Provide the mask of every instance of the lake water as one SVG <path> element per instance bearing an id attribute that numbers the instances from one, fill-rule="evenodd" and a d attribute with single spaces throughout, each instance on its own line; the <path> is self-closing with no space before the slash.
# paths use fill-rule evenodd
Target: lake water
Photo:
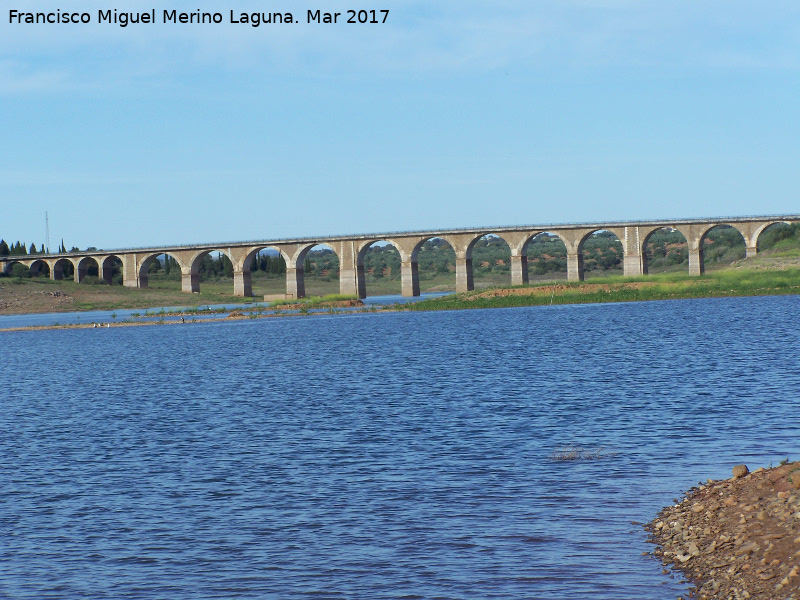
<path id="1" fill-rule="evenodd" d="M 0 333 L 0 597 L 27 599 L 67 598 L 482 599 L 662 600 L 677 597 L 686 587 L 663 573 L 660 563 L 642 553 L 652 549 L 641 526 L 684 490 L 705 479 L 727 477 L 735 463 L 757 467 L 798 455 L 800 383 L 800 296 L 787 296 L 421 313 L 377 313 L 218 322 L 182 326 L 38 331 Z M 554 462 L 547 458 L 556 448 L 571 442 L 608 453 L 597 461 Z"/>

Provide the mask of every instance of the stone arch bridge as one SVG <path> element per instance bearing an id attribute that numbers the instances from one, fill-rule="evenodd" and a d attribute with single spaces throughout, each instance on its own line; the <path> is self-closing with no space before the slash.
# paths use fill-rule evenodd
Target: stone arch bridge
<path id="1" fill-rule="evenodd" d="M 303 265 L 307 253 L 317 245 L 326 244 L 337 254 L 340 262 L 340 293 L 361 297 L 366 297 L 364 257 L 368 248 L 377 241 L 391 243 L 400 253 L 403 296 L 416 296 L 420 293 L 417 257 L 421 247 L 428 240 L 438 238 L 445 240 L 456 253 L 456 290 L 460 292 L 473 290 L 472 248 L 484 235 L 496 235 L 507 243 L 511 251 L 511 285 L 520 285 L 528 282 L 527 253 L 528 242 L 543 232 L 558 236 L 565 244 L 567 251 L 568 280 L 583 280 L 583 245 L 590 236 L 600 230 L 614 233 L 622 244 L 624 275 L 629 276 L 647 275 L 647 258 L 644 245 L 653 233 L 666 227 L 681 232 L 688 243 L 690 275 L 700 275 L 704 272 L 703 251 L 705 237 L 712 228 L 726 224 L 739 231 L 745 241 L 747 257 L 757 254 L 759 235 L 772 224 L 800 222 L 800 215 L 777 216 L 629 222 L 594 223 L 400 232 L 377 234 L 204 244 L 0 257 L 0 267 L 7 275 L 14 264 L 22 264 L 36 274 L 47 265 L 52 280 L 63 279 L 65 267 L 72 265 L 76 282 L 82 282 L 92 262 L 97 266 L 99 277 L 110 282 L 112 268 L 116 259 L 122 263 L 123 286 L 146 288 L 149 263 L 164 254 L 173 257 L 181 268 L 183 292 L 199 292 L 199 263 L 207 253 L 217 251 L 227 255 L 233 266 L 235 296 L 252 296 L 250 265 L 258 252 L 269 248 L 278 251 L 286 262 L 286 296 L 292 298 L 305 297 Z"/>

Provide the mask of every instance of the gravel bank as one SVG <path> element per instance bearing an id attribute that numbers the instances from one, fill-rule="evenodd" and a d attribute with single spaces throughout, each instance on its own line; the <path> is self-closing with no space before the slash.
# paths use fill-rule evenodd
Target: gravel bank
<path id="1" fill-rule="evenodd" d="M 690 490 L 679 504 L 664 508 L 654 521 L 645 526 L 658 547 L 654 553 L 670 568 L 680 571 L 694 586 L 690 593 L 692 598 L 782 600 L 787 599 L 800 600 L 800 461 L 749 473 L 743 465 L 734 468 L 734 478 L 722 481 L 711 481 Z"/>

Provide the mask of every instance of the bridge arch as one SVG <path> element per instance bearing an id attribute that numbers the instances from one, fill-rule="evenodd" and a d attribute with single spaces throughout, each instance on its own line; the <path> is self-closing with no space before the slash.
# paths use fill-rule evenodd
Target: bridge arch
<path id="1" fill-rule="evenodd" d="M 651 228 L 644 236 L 641 243 L 642 255 L 642 275 L 648 274 L 651 268 L 666 270 L 671 266 L 681 265 L 689 259 L 689 243 L 685 234 L 676 228 L 665 226 Z M 678 246 L 685 244 L 685 248 Z"/>
<path id="2" fill-rule="evenodd" d="M 313 246 L 301 254 L 301 258 L 297 264 L 302 270 L 305 294 L 319 296 L 334 293 L 341 293 L 342 284 L 341 271 L 342 267 L 340 257 L 334 244 L 322 243 Z"/>
<path id="3" fill-rule="evenodd" d="M 439 240 L 444 243 L 444 245 L 448 247 L 455 253 L 455 248 L 451 242 L 444 236 L 431 236 L 418 239 L 413 246 L 410 258 L 410 260 L 418 262 L 420 253 L 425 245 L 430 242 L 435 240 Z"/>
<path id="4" fill-rule="evenodd" d="M 84 281 L 86 277 L 99 277 L 100 264 L 98 259 L 93 256 L 85 256 L 78 259 L 75 264 L 74 275 L 74 280 L 76 283 L 80 283 Z"/>
<path id="5" fill-rule="evenodd" d="M 51 271 L 50 265 L 48 264 L 46 260 L 40 259 L 35 259 L 30 262 L 29 271 L 31 277 L 35 277 L 44 276 L 50 277 Z"/>
<path id="6" fill-rule="evenodd" d="M 341 271 L 341 256 L 335 245 L 324 242 L 315 242 L 296 246 L 287 261 L 286 282 L 286 295 L 290 298 L 302 298 L 307 295 L 306 276 L 306 260 L 312 252 L 331 256 L 330 264 L 327 265 L 326 274 L 331 280 L 339 279 L 339 292 L 342 288 Z"/>
<path id="7" fill-rule="evenodd" d="M 614 267 L 621 264 L 624 253 L 624 246 L 622 241 L 625 237 L 623 229 L 614 227 L 608 228 L 597 227 L 573 232 L 572 237 L 573 242 L 572 247 L 567 243 L 568 256 L 567 254 L 568 280 L 584 280 L 588 260 L 590 270 L 609 270 Z M 599 236 L 606 237 L 613 236 L 617 241 L 610 244 L 605 252 L 600 251 Z M 587 250 L 590 254 L 587 260 Z M 566 236 L 567 241 L 571 236 Z M 574 254 L 570 251 L 574 249 Z"/>
<path id="8" fill-rule="evenodd" d="M 242 266 L 246 270 L 253 272 L 257 270 L 261 270 L 261 253 L 268 249 L 278 253 L 278 256 L 288 265 L 290 258 L 277 245 L 268 245 L 266 246 L 260 246 L 251 248 L 245 256 Z M 268 269 L 268 263 L 264 262 L 264 269 Z"/>
<path id="9" fill-rule="evenodd" d="M 50 267 L 47 262 L 41 259 L 27 259 L 20 257 L 19 259 L 13 258 L 4 262 L 2 272 L 4 276 L 21 277 L 38 277 L 42 272 L 42 268 L 46 269 L 48 276 L 50 272 Z"/>
<path id="10" fill-rule="evenodd" d="M 182 278 L 182 291 L 186 292 L 197 293 L 200 291 L 200 274 L 204 259 L 214 252 L 219 252 L 221 267 L 223 276 L 226 276 L 229 270 L 231 279 L 234 279 L 234 291 L 236 291 L 236 284 L 234 273 L 238 270 L 241 274 L 241 267 L 240 262 L 230 249 L 220 248 L 208 248 L 197 251 L 190 251 L 185 253 L 183 264 L 181 264 Z M 185 267 L 188 263 L 188 269 Z"/>
<path id="11" fill-rule="evenodd" d="M 729 264 L 746 257 L 747 238 L 740 228 L 728 223 L 719 223 L 707 227 L 700 237 L 698 244 L 698 255 L 700 270 L 700 274 L 705 273 L 707 260 Z"/>
<path id="12" fill-rule="evenodd" d="M 796 235 L 800 236 L 800 223 L 793 223 L 789 221 L 772 221 L 763 224 L 754 231 L 753 236 L 753 242 L 756 252 L 762 251 L 762 245 L 766 239 L 773 237 L 777 239 L 773 240 L 769 240 L 773 243 L 778 243 L 783 239 Z M 748 246 L 748 257 L 751 257 L 751 250 Z"/>
<path id="13" fill-rule="evenodd" d="M 136 276 L 138 280 L 138 287 L 144 288 L 148 287 L 150 267 L 153 262 L 159 259 L 162 255 L 175 261 L 180 268 L 182 281 L 184 280 L 185 274 L 188 269 L 185 265 L 185 257 L 181 256 L 181 253 L 163 252 L 154 252 L 144 256 L 138 264 Z M 193 291 L 191 289 L 187 291 Z"/>
<path id="14" fill-rule="evenodd" d="M 435 282 L 438 276 L 449 274 L 456 271 L 457 254 L 452 242 L 444 236 L 427 236 L 403 241 L 403 247 L 401 251 L 402 265 L 402 296 L 419 296 L 421 292 L 420 279 Z"/>
<path id="15" fill-rule="evenodd" d="M 309 253 L 318 250 L 326 254 L 330 252 L 335 259 L 330 266 L 326 275 L 334 279 L 335 277 L 330 271 L 336 268 L 339 274 L 339 288 L 342 293 L 347 293 L 344 289 L 345 280 L 340 276 L 343 268 L 341 259 L 342 245 L 324 241 L 311 241 L 310 242 L 283 244 L 278 243 L 271 246 L 279 251 L 286 265 L 286 286 L 285 297 L 290 298 L 302 298 L 306 296 L 305 263 Z M 259 246 L 260 250 L 269 246 Z"/>
<path id="16" fill-rule="evenodd" d="M 238 271 L 234 264 L 234 291 L 235 295 L 244 297 L 253 296 L 253 277 L 267 285 L 271 280 L 277 277 L 286 278 L 291 258 L 280 246 L 273 244 L 253 246 L 246 248 L 241 261 L 241 267 Z M 278 254 L 263 254 L 266 249 Z M 280 296 L 285 297 L 285 293 Z"/>
<path id="17" fill-rule="evenodd" d="M 557 232 L 543 231 L 528 233 L 520 250 L 520 269 L 521 275 L 515 284 L 525 284 L 529 282 L 529 275 L 532 267 L 534 276 L 544 277 L 549 273 L 563 273 L 566 279 L 567 265 L 567 241 Z"/>
<path id="18" fill-rule="evenodd" d="M 122 275 L 125 271 L 125 262 L 124 255 L 113 254 L 108 256 L 100 257 L 97 260 L 99 267 L 99 278 L 103 281 L 110 285 L 114 282 L 115 276 L 121 285 L 122 281 Z"/>
<path id="19" fill-rule="evenodd" d="M 21 273 L 23 272 L 23 268 L 29 274 L 29 266 L 25 261 L 17 259 L 12 259 L 3 263 L 3 272 L 2 270 L 4 276 L 13 276 L 14 272 Z M 20 265 L 19 269 L 14 269 L 15 265 Z"/>
<path id="20" fill-rule="evenodd" d="M 367 298 L 367 291 L 366 287 L 368 276 L 374 280 L 381 279 L 385 276 L 400 276 L 400 292 L 402 292 L 402 265 L 404 261 L 404 253 L 402 245 L 395 241 L 388 239 L 375 239 L 365 241 L 360 244 L 356 254 L 357 288 L 359 298 Z M 370 256 L 378 253 L 386 256 Z M 379 250 L 375 248 L 390 248 L 387 250 Z"/>
<path id="21" fill-rule="evenodd" d="M 66 277 L 74 277 L 75 268 L 75 264 L 71 259 L 64 257 L 53 260 L 50 272 L 52 280 L 62 280 Z"/>
<path id="22" fill-rule="evenodd" d="M 476 274 L 488 280 L 493 274 L 507 275 L 511 278 L 512 247 L 505 235 L 496 233 L 485 233 L 475 236 L 467 246 L 465 255 L 472 272 L 472 282 L 474 290 Z M 504 285 L 496 275 L 488 285 Z"/>

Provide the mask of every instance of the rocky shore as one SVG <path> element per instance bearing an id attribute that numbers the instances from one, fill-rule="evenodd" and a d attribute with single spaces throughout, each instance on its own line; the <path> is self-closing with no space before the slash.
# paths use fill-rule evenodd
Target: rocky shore
<path id="1" fill-rule="evenodd" d="M 690 490 L 680 503 L 664 508 L 654 521 L 645 526 L 658 548 L 654 553 L 665 565 L 680 572 L 694 586 L 688 597 L 703 599 L 719 599 L 800 600 L 800 461 L 750 473 L 745 465 L 734 467 L 732 479 L 708 482 Z"/>

